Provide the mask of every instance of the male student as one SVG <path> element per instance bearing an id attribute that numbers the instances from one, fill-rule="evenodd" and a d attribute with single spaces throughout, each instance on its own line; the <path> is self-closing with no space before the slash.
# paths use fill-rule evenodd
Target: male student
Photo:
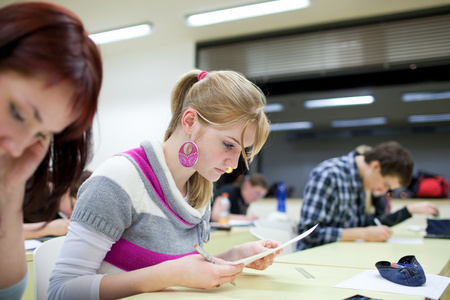
<path id="1" fill-rule="evenodd" d="M 392 230 L 387 226 L 375 223 L 374 217 L 366 213 L 366 191 L 376 195 L 382 195 L 388 191 L 401 187 L 407 187 L 411 179 L 414 163 L 411 153 L 396 142 L 384 142 L 360 155 L 356 150 L 343 156 L 327 160 L 319 164 L 312 172 L 304 190 L 300 221 L 298 226 L 299 232 L 303 232 L 320 222 L 319 227 L 310 235 L 298 243 L 297 249 L 300 250 L 337 241 L 350 241 L 361 240 L 379 242 L 388 240 L 392 234 Z M 410 215 L 416 213 L 432 214 L 437 215 L 438 211 L 436 206 L 428 203 L 406 207 Z"/>

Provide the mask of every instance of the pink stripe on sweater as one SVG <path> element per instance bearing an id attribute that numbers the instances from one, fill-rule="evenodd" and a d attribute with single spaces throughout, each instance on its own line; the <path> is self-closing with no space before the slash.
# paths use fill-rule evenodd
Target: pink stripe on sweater
<path id="1" fill-rule="evenodd" d="M 177 215 L 171 208 L 168 204 L 165 198 L 164 194 L 156 176 L 153 171 L 146 155 L 144 148 L 140 147 L 141 148 L 137 148 L 124 152 L 129 155 L 134 159 L 141 169 L 152 186 L 160 200 L 169 211 L 179 220 L 183 223 L 191 226 L 195 225 L 184 220 Z"/>
<path id="2" fill-rule="evenodd" d="M 165 261 L 177 259 L 185 256 L 195 254 L 195 251 L 189 253 L 178 255 L 169 255 L 156 252 L 146 249 L 121 238 L 114 244 L 111 250 L 107 254 L 104 260 L 114 266 L 128 272 L 134 270 L 144 268 L 150 266 L 156 265 L 160 263 Z"/>

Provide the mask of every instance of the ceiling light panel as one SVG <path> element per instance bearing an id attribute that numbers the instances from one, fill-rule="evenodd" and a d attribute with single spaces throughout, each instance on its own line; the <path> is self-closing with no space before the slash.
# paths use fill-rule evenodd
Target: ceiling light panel
<path id="1" fill-rule="evenodd" d="M 248 18 L 278 13 L 300 9 L 308 7 L 310 4 L 310 0 L 279 0 L 275 1 L 271 1 L 255 4 L 208 12 L 192 15 L 187 17 L 187 21 L 188 26 L 196 27 L 231 21 Z"/>
<path id="2" fill-rule="evenodd" d="M 388 122 L 387 121 L 385 117 L 376 117 L 372 118 L 357 119 L 349 120 L 339 120 L 331 121 L 331 126 L 335 128 L 349 127 L 353 127 L 370 126 L 384 125 Z"/>
<path id="3" fill-rule="evenodd" d="M 445 91 L 443 92 L 422 92 L 408 93 L 404 93 L 402 96 L 402 101 L 405 102 L 422 101 L 433 100 L 450 99 L 450 91 Z"/>
<path id="4" fill-rule="evenodd" d="M 279 103 L 273 103 L 271 104 L 267 104 L 264 109 L 264 110 L 266 113 L 279 112 L 284 110 L 284 105 Z"/>
<path id="5" fill-rule="evenodd" d="M 141 25 L 132 26 L 124 28 L 92 34 L 91 33 L 90 37 L 97 45 L 104 44 L 124 40 L 145 36 L 151 34 L 151 24 L 139 24 Z"/>
<path id="6" fill-rule="evenodd" d="M 441 122 L 450 121 L 450 113 L 447 113 L 443 114 L 436 114 L 416 115 L 412 115 L 408 117 L 408 121 L 411 123 L 417 123 L 436 122 Z"/>
<path id="7" fill-rule="evenodd" d="M 358 105 L 363 105 L 370 104 L 374 102 L 374 97 L 370 95 L 364 95 L 366 96 L 347 97 L 337 98 L 323 99 L 311 100 L 307 100 L 304 102 L 304 106 L 309 109 L 329 107 L 343 106 Z"/>
<path id="8" fill-rule="evenodd" d="M 276 123 L 270 124 L 270 127 L 271 131 L 279 131 L 298 130 L 303 130 L 312 128 L 312 123 L 307 121 L 302 121 L 304 122 L 296 122 L 280 123 Z"/>

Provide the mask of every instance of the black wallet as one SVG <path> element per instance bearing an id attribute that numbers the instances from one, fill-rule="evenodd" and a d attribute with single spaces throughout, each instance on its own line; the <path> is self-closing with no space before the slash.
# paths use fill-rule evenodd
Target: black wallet
<path id="1" fill-rule="evenodd" d="M 426 234 L 425 238 L 442 238 L 449 239 L 450 237 L 450 219 L 427 219 L 427 223 Z"/>

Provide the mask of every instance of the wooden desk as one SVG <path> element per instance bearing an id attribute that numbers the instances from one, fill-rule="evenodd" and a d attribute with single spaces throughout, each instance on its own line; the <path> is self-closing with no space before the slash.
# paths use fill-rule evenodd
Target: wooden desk
<path id="1" fill-rule="evenodd" d="M 358 269 L 318 266 L 303 266 L 301 267 L 316 278 L 314 279 L 308 279 L 296 270 L 299 266 L 295 264 L 286 264 L 276 263 L 264 271 L 258 271 L 249 269 L 244 271 L 244 273 L 235 280 L 236 286 L 229 284 L 222 285 L 221 287 L 209 290 L 192 289 L 179 287 L 171 288 L 159 292 L 142 294 L 126 298 L 135 300 L 142 299 L 187 299 L 253 299 L 257 300 L 266 299 L 306 299 L 310 300 L 337 299 L 343 299 L 354 295 L 359 294 L 369 297 L 387 300 L 418 299 L 423 299 L 423 297 L 376 292 L 352 290 L 348 289 L 334 288 L 335 285 L 360 273 L 363 269 Z"/>
<path id="2" fill-rule="evenodd" d="M 399 244 L 385 243 L 363 242 L 338 242 L 315 247 L 276 258 L 276 262 L 291 263 L 310 265 L 331 266 L 353 268 L 374 269 L 376 262 L 384 260 L 385 261 L 397 262 L 402 257 L 408 255 L 415 255 L 426 273 L 441 275 L 446 275 L 450 265 L 450 240 L 443 240 L 431 239 L 425 240 L 423 244 Z"/>
<path id="3" fill-rule="evenodd" d="M 201 290 L 178 287 L 168 289 L 160 292 L 143 294 L 134 296 L 128 299 L 166 299 L 180 296 L 184 299 L 212 298 L 217 299 L 286 299 L 342 299 L 358 294 L 373 298 L 386 299 L 424 299 L 422 297 L 334 288 L 333 286 L 356 275 L 365 270 L 374 268 L 375 261 L 384 260 L 394 261 L 405 255 L 415 254 L 427 273 L 450 276 L 450 240 L 424 239 L 424 244 L 420 245 L 376 243 L 339 242 L 321 246 L 299 252 L 277 257 L 274 265 L 263 271 L 247 270 L 236 280 L 237 287 L 227 284 L 213 290 Z M 216 231 L 211 233 L 211 241 L 205 245 L 205 249 L 213 255 L 217 254 L 237 245 L 257 239 L 249 232 L 249 227 L 235 227 L 230 231 Z M 417 215 L 412 218 L 394 227 L 394 238 L 422 238 L 425 232 L 413 232 L 409 230 L 409 226 L 419 226 L 426 229 L 426 216 Z M 272 211 L 276 210 L 276 199 L 264 199 L 251 206 L 256 215 L 262 218 L 267 217 Z M 286 206 L 287 212 L 293 221 L 300 217 L 301 199 L 288 199 Z M 33 299 L 33 275 L 32 252 L 28 252 L 27 256 L 29 271 L 29 282 L 23 299 Z M 450 219 L 450 200 L 430 200 L 438 205 L 441 210 L 441 217 Z M 392 200 L 393 211 L 412 201 L 421 201 L 425 199 Z M 307 279 L 294 268 L 301 267 L 317 279 Z M 450 286 L 440 299 L 450 299 Z"/>
<path id="4" fill-rule="evenodd" d="M 34 270 L 33 265 L 33 251 L 26 251 L 26 256 L 28 268 L 28 281 L 26 289 L 24 294 L 22 298 L 22 300 L 33 300 L 34 296 L 34 278 L 33 274 Z"/>

